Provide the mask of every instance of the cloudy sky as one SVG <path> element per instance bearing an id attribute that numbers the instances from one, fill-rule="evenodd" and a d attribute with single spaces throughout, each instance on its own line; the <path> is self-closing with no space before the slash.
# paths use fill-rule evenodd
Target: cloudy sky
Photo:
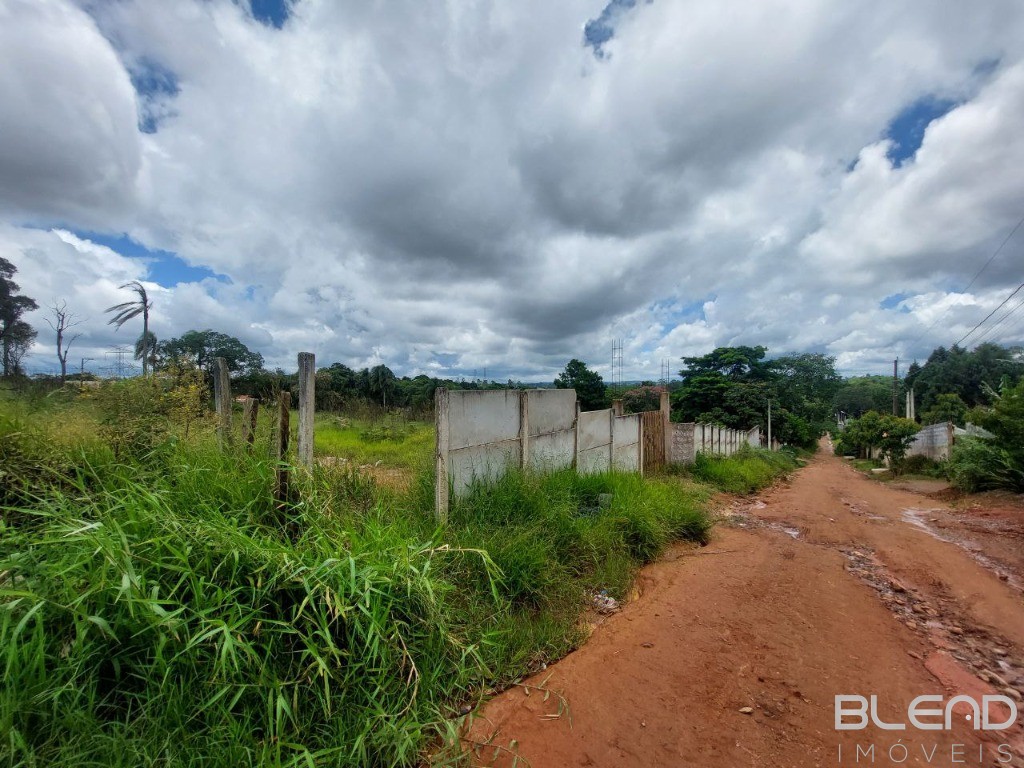
<path id="1" fill-rule="evenodd" d="M 297 351 L 314 351 L 320 364 L 388 365 L 399 373 L 546 380 L 575 355 L 609 375 L 613 339 L 623 339 L 625 378 L 658 378 L 662 362 L 732 344 L 764 344 L 773 352 L 816 351 L 832 353 L 845 373 L 890 372 L 892 358 L 911 359 L 962 337 L 1023 280 L 1024 226 L 973 280 L 1024 215 L 1024 7 L 1018 0 L 977 3 L 816 0 L 558 0 L 388 0 L 0 0 L 0 255 L 16 264 L 20 286 L 43 306 L 62 299 L 84 321 L 70 358 L 94 357 L 99 370 L 111 345 L 131 345 L 140 328 L 109 328 L 104 308 L 129 298 L 119 284 L 143 280 L 154 298 L 153 330 L 161 339 L 208 327 L 237 336 L 277 366 L 294 370 Z M 28 369 L 53 370 L 56 360 L 43 308 L 27 318 L 41 331 Z M 987 334 L 986 340 L 1019 343 L 1024 335 L 1024 310 Z M 993 320 L 1024 301 L 1020 293 Z"/>

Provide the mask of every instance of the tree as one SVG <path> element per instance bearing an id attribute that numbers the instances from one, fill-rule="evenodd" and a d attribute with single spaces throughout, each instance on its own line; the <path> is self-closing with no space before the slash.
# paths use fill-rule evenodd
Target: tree
<path id="1" fill-rule="evenodd" d="M 20 286 L 12 280 L 16 270 L 12 263 L 0 256 L 0 346 L 2 346 L 2 368 L 4 377 L 16 372 L 12 355 L 16 345 L 20 345 L 19 363 L 36 335 L 20 318 L 24 313 L 38 308 L 38 304 L 32 299 L 18 293 Z"/>
<path id="2" fill-rule="evenodd" d="M 69 329 L 80 324 L 81 320 L 77 319 L 68 309 L 65 301 L 55 302 L 50 308 L 53 319 L 47 318 L 47 322 L 56 334 L 56 344 L 57 356 L 60 363 L 60 382 L 62 386 L 65 384 L 67 375 L 67 360 L 70 347 L 80 335 L 79 333 L 67 339 L 67 333 Z"/>
<path id="3" fill-rule="evenodd" d="M 368 379 L 367 383 L 370 394 L 381 398 L 383 406 L 386 410 L 388 395 L 394 393 L 396 382 L 395 374 L 385 365 L 378 365 L 369 370 Z"/>
<path id="4" fill-rule="evenodd" d="M 660 406 L 660 397 L 665 388 L 649 384 L 642 384 L 641 386 L 630 389 L 624 392 L 621 397 L 624 411 L 626 414 L 658 410 Z"/>
<path id="5" fill-rule="evenodd" d="M 565 368 L 554 381 L 554 387 L 562 389 L 575 389 L 581 410 L 598 410 L 607 406 L 606 387 L 600 374 L 591 370 L 581 361 L 577 359 L 572 359 L 566 364 Z"/>
<path id="6" fill-rule="evenodd" d="M 991 393 L 997 389 L 1005 376 L 1012 383 L 1019 381 L 1024 373 L 1024 366 L 1015 356 L 1015 351 L 990 342 L 984 342 L 971 351 L 955 346 L 949 349 L 938 347 L 930 355 L 925 365 L 910 369 L 904 381 L 905 387 L 913 386 L 922 413 L 932 409 L 942 394 L 956 394 L 969 408 L 991 403 Z"/>
<path id="7" fill-rule="evenodd" d="M 11 374 L 17 376 L 23 374 L 22 362 L 38 333 L 24 320 L 16 320 L 7 331 L 4 337 L 6 358 L 9 364 Z"/>
<path id="8" fill-rule="evenodd" d="M 835 358 L 817 353 L 794 354 L 766 360 L 767 348 L 760 346 L 719 347 L 707 355 L 682 358 L 686 368 L 680 371 L 683 381 L 672 393 L 673 418 L 680 421 L 700 421 L 745 430 L 757 424 L 766 431 L 768 401 L 772 402 L 772 434 L 785 443 L 810 447 L 831 426 L 834 398 L 843 381 L 835 370 Z"/>
<path id="9" fill-rule="evenodd" d="M 702 356 L 681 358 L 686 367 L 679 372 L 684 380 L 693 376 L 708 373 L 717 373 L 733 381 L 739 381 L 763 379 L 770 377 L 770 367 L 763 361 L 768 349 L 762 346 L 751 347 L 747 346 L 719 347 L 712 352 Z"/>
<path id="10" fill-rule="evenodd" d="M 858 417 L 872 410 L 880 412 L 891 409 L 892 387 L 892 378 L 884 376 L 865 376 L 849 378 L 839 386 L 833 398 L 833 407 L 835 411 L 844 413 L 850 417 Z"/>
<path id="11" fill-rule="evenodd" d="M 838 451 L 865 455 L 870 448 L 879 448 L 883 456 L 887 457 L 894 472 L 898 470 L 915 435 L 921 428 L 911 420 L 887 414 L 881 414 L 875 411 L 869 411 L 859 418 L 849 421 L 838 437 L 836 443 Z"/>
<path id="12" fill-rule="evenodd" d="M 939 394 L 930 409 L 922 414 L 921 420 L 922 424 L 929 425 L 944 422 L 950 422 L 962 426 L 964 422 L 964 417 L 967 411 L 967 406 L 958 394 L 951 393 Z"/>
<path id="13" fill-rule="evenodd" d="M 1018 477 L 1024 479 L 1024 378 L 1015 385 L 1001 386 L 996 394 L 993 405 L 989 407 L 977 407 L 969 412 L 968 417 L 974 423 L 993 433 L 996 438 L 995 442 L 1007 453 Z"/>
<path id="14" fill-rule="evenodd" d="M 159 353 L 169 361 L 189 358 L 208 375 L 212 375 L 213 361 L 219 357 L 224 358 L 231 373 L 254 374 L 262 369 L 264 360 L 261 354 L 252 351 L 237 338 L 209 329 L 200 331 L 190 330 L 178 338 L 173 338 L 159 345 Z"/>
<path id="15" fill-rule="evenodd" d="M 159 346 L 157 338 L 152 331 L 147 331 L 136 340 L 134 347 L 134 359 L 142 361 L 145 367 L 147 361 L 150 368 L 155 371 L 157 369 L 159 361 Z"/>
<path id="16" fill-rule="evenodd" d="M 132 301 L 126 302 L 109 307 L 106 311 L 115 315 L 107 322 L 119 329 L 127 322 L 141 315 L 143 319 L 143 330 L 140 338 L 142 347 L 141 354 L 143 369 L 143 376 L 147 375 L 150 356 L 148 352 L 148 345 L 150 337 L 149 326 L 149 313 L 152 306 L 145 288 L 139 281 L 131 281 L 120 286 L 121 289 L 129 289 L 135 292 L 137 298 Z"/>

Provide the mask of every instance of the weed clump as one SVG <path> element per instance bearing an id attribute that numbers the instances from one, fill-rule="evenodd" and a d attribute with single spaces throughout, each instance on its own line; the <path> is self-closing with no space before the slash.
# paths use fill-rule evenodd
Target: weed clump
<path id="1" fill-rule="evenodd" d="M 761 449 L 745 448 L 728 457 L 715 456 L 702 453 L 697 454 L 695 462 L 688 470 L 693 477 L 729 493 L 746 494 L 752 493 L 768 485 L 777 478 L 795 469 L 797 465 L 795 456 L 787 451 L 770 451 Z"/>

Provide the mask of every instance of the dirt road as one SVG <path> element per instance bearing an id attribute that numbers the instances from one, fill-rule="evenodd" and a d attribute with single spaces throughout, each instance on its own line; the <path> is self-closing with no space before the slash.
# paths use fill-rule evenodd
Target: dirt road
<path id="1" fill-rule="evenodd" d="M 807 467 L 761 497 L 727 506 L 712 545 L 701 549 L 679 548 L 641 574 L 641 595 L 597 628 L 585 647 L 486 705 L 470 732 L 470 739 L 490 744 L 479 751 L 481 765 L 512 765 L 514 752 L 535 768 L 666 766 L 831 766 L 856 765 L 975 766 L 1024 765 L 1024 730 L 1021 717 L 1007 730 L 975 731 L 968 704 L 956 704 L 950 730 L 919 730 L 907 719 L 908 704 L 922 694 L 964 695 L 1002 694 L 1019 700 L 1024 689 L 1024 603 L 1018 576 L 963 537 L 934 527 L 954 514 L 948 506 L 918 493 L 892 488 L 861 475 L 823 449 Z M 905 730 L 885 730 L 871 723 L 862 731 L 835 731 L 834 697 L 839 694 L 876 695 L 880 721 L 907 724 Z M 995 704 L 992 721 L 1005 718 L 1008 708 Z"/>

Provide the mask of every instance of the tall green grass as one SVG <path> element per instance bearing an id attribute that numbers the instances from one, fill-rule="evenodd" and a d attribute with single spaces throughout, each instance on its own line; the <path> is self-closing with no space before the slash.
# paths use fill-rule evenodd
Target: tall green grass
<path id="1" fill-rule="evenodd" d="M 694 464 L 687 468 L 687 472 L 697 479 L 710 484 L 722 491 L 739 494 L 747 494 L 752 493 L 768 485 L 778 477 L 796 469 L 797 463 L 795 456 L 787 451 L 779 451 L 775 452 L 762 449 L 745 448 L 731 456 L 724 457 L 698 453 Z"/>
<path id="2" fill-rule="evenodd" d="M 407 495 L 393 495 L 354 472 L 321 466 L 297 481 L 300 501 L 279 510 L 271 500 L 273 465 L 258 452 L 220 451 L 212 440 L 165 441 L 146 453 L 115 458 L 113 451 L 91 443 L 53 451 L 46 440 L 14 425 L 0 432 L 1 455 L 22 457 L 7 479 L 18 482 L 4 503 L 0 535 L 0 763 L 19 766 L 158 765 L 232 766 L 283 765 L 405 766 L 417 764 L 441 743 L 463 706 L 574 648 L 585 636 L 580 619 L 595 589 L 625 596 L 635 571 L 674 539 L 706 540 L 709 525 L 702 508 L 711 490 L 676 478 L 645 480 L 624 474 L 581 477 L 566 471 L 543 477 L 513 474 L 453 505 L 449 526 L 437 527 L 432 516 L 432 478 L 425 472 Z"/>

